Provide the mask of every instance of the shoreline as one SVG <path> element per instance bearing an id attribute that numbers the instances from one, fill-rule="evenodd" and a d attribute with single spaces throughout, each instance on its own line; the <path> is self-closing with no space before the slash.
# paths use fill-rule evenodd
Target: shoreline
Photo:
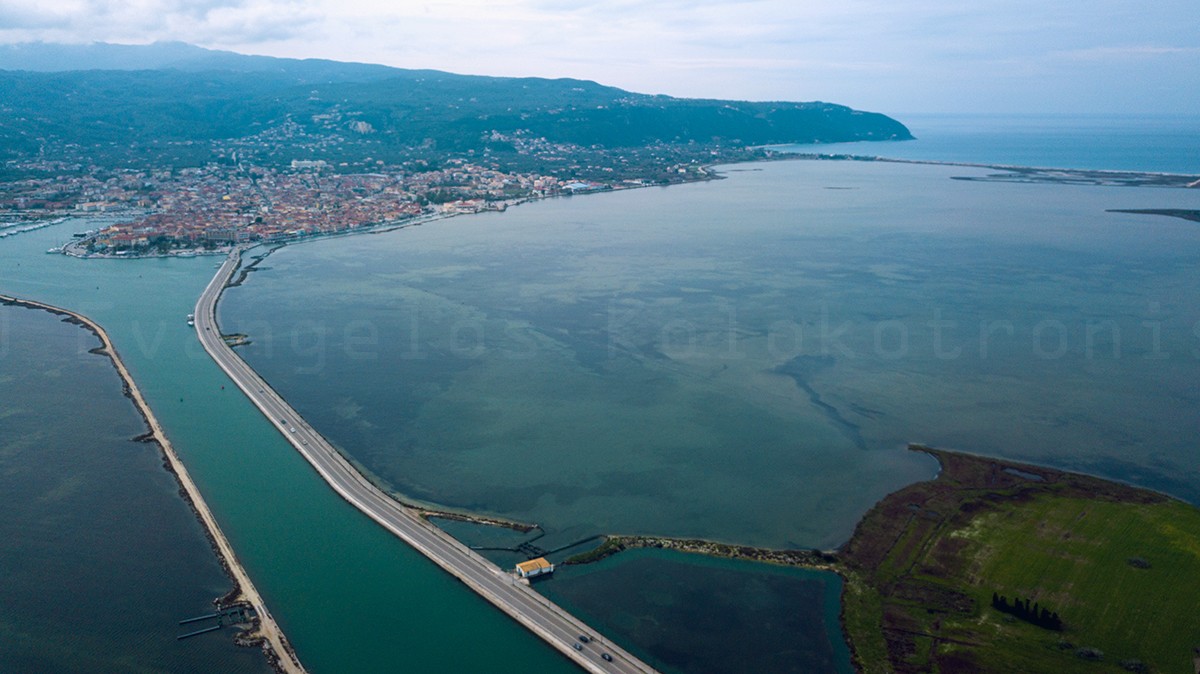
<path id="1" fill-rule="evenodd" d="M 233 585 L 229 593 L 213 601 L 220 608 L 242 601 L 250 604 L 257 615 L 251 628 L 236 635 L 234 642 L 240 646 L 260 646 L 270 665 L 277 671 L 289 674 L 304 674 L 305 670 L 238 559 L 208 506 L 124 364 L 106 332 L 100 325 L 83 315 L 57 306 L 0 294 L 0 304 L 42 311 L 64 317 L 63 321 L 90 331 L 102 344 L 88 352 L 108 357 L 122 381 L 122 392 L 135 406 L 149 431 L 133 439 L 139 442 L 156 442 L 161 452 L 164 468 L 174 476 L 179 487 L 179 493 L 200 522 L 220 564 Z"/>
<path id="2" fill-rule="evenodd" d="M 849 540 L 835 551 L 825 552 L 817 550 L 776 550 L 696 539 L 677 539 L 668 537 L 608 535 L 602 545 L 590 552 L 603 551 L 600 556 L 582 562 L 576 558 L 590 554 L 577 555 L 563 562 L 563 565 L 586 563 L 616 554 L 625 549 L 636 548 L 664 548 L 689 553 L 829 571 L 836 573 L 843 579 L 840 616 L 843 637 L 860 666 L 859 651 L 850 635 L 852 631 L 847 628 L 846 609 L 857 589 L 851 586 L 852 576 L 843 564 L 840 552 L 851 542 Z M 933 456 L 939 465 L 938 473 L 931 480 L 915 483 L 919 485 L 934 484 L 946 477 L 944 454 L 970 456 L 977 461 L 1012 467 L 1023 471 L 1022 466 L 1041 472 L 1041 467 L 997 458 L 926 449 L 925 453 Z M 993 165 L 880 159 L 885 162 L 909 164 L 959 166 L 1008 170 L 1019 167 Z M 455 519 L 493 526 L 505 526 L 505 523 L 490 521 L 486 518 L 457 513 Z M 1083 171 L 1088 174 L 1110 176 L 1132 175 L 1153 177 L 1160 174 L 1135 173 L 1119 171 Z M 388 494 L 399 503 L 412 507 L 410 500 L 384 486 Z M 804 161 L 822 160 L 818 158 L 784 155 L 773 160 Z M 376 478 L 347 456 L 342 457 L 355 464 L 355 468 L 374 483 Z M 279 242 L 260 256 L 255 256 L 257 263 L 286 243 Z M 338 234 L 344 237 L 360 233 L 379 233 L 366 228 Z M 287 243 L 302 243 L 329 237 L 309 237 Z M 747 162 L 742 170 L 761 170 L 752 167 L 756 162 Z M 1057 173 L 1074 174 L 1069 170 L 1053 170 Z M 1046 471 L 1068 472 L 1046 467 Z M 904 488 L 885 497 L 890 499 Z M 424 223 L 411 223 L 394 229 Z M 443 218 L 453 217 L 458 214 L 445 214 Z M 243 282 L 246 277 L 244 273 L 237 283 Z M 869 511 L 863 514 L 862 519 L 868 517 Z M 1065 184 L 1075 184 L 1068 178 Z M 1193 178 L 1168 174 L 1174 177 Z M 1029 167 L 1028 171 L 1038 171 Z"/>
<path id="3" fill-rule="evenodd" d="M 637 547 L 656 547 L 673 549 L 691 553 L 826 570 L 836 572 L 847 582 L 843 586 L 841 602 L 842 606 L 841 618 L 843 635 L 854 653 L 858 652 L 849 636 L 850 630 L 846 629 L 845 612 L 850 593 L 855 592 L 849 585 L 847 574 L 839 570 L 841 556 L 836 553 L 822 553 L 818 551 L 785 551 L 761 549 L 694 539 L 676 539 L 648 536 L 610 536 L 602 548 L 612 543 L 613 550 L 605 555 L 618 553 L 622 549 Z M 1013 167 L 995 165 L 965 164 L 883 159 L 884 162 L 918 164 L 960 166 L 1009 170 Z M 330 236 L 304 238 L 287 242 L 273 242 L 266 245 L 268 249 L 248 267 L 253 267 L 275 250 L 289 243 L 301 243 L 321 240 Z M 933 451 L 925 451 L 937 460 L 942 467 L 932 480 L 916 484 L 935 483 L 946 475 L 943 456 Z M 451 217 L 458 214 L 445 214 L 439 217 L 427 219 L 423 222 L 412 222 L 398 223 L 384 232 Z M 380 233 L 381 228 L 373 227 L 338 233 L 332 236 L 347 236 L 363 233 Z M 1025 465 L 996 458 L 977 456 L 976 460 L 1003 465 L 1020 466 Z M 497 522 L 490 522 L 468 516 L 461 519 L 481 524 L 505 526 Z M 801 156 L 782 156 L 775 159 L 793 161 L 814 159 Z M 411 506 L 403 496 L 388 493 L 400 503 Z M 1130 172 L 1087 172 L 1108 175 L 1126 175 Z M 241 277 L 230 286 L 246 281 L 246 274 L 244 269 Z M 886 500 L 898 492 L 893 492 Z M 827 555 L 834 559 L 827 559 Z"/>
<path id="4" fill-rule="evenodd" d="M 904 522 L 924 514 L 924 505 L 914 511 L 923 494 L 935 494 L 956 489 L 1013 490 L 1014 494 L 1006 497 L 1018 506 L 1035 495 L 1073 493 L 1092 501 L 1134 505 L 1150 503 L 1188 502 L 1155 490 L 1104 477 L 957 450 L 942 449 L 914 443 L 907 446 L 908 451 L 924 453 L 939 462 L 936 476 L 900 488 L 883 497 L 862 515 L 849 539 L 833 550 L 759 548 L 702 539 L 690 539 L 643 535 L 606 535 L 601 545 L 563 561 L 561 566 L 586 565 L 618 555 L 625 550 L 643 548 L 665 549 L 691 554 L 830 572 L 842 578 L 839 618 L 841 637 L 850 649 L 852 662 L 858 672 L 873 672 L 890 663 L 880 656 L 891 656 L 892 640 L 885 640 L 889 628 L 883 623 L 864 632 L 862 617 L 864 594 L 873 591 L 868 578 L 879 555 L 890 555 L 901 542 L 888 527 L 903 526 Z"/>
<path id="5" fill-rule="evenodd" d="M 1175 505 L 1194 509 L 1194 505 L 1173 496 L 1113 479 L 1063 469 L 912 443 L 907 450 L 927 454 L 939 462 L 939 472 L 934 478 L 908 485 L 884 497 L 863 515 L 850 539 L 837 550 L 843 585 L 841 621 L 857 667 L 862 672 L 917 671 L 907 659 L 915 653 L 932 661 L 943 656 L 969 671 L 1004 671 L 980 666 L 988 657 L 985 646 L 993 629 L 1002 630 L 1020 620 L 998 619 L 986 599 L 987 590 L 1027 594 L 1065 612 L 1067 630 L 1058 629 L 1058 644 L 1039 652 L 1036 638 L 1026 634 L 1022 653 L 1037 653 L 1034 658 L 1052 658 L 1083 633 L 1094 627 L 1065 611 L 1073 592 L 1062 593 L 1064 568 L 1080 573 L 1095 561 L 1090 556 L 1072 557 L 1067 567 L 1044 567 L 1057 575 L 1051 580 L 1039 578 L 1026 587 L 999 579 L 970 565 L 982 563 L 968 551 L 972 544 L 1005 547 L 1015 556 L 1046 554 L 1057 560 L 1067 559 L 1065 547 L 1087 540 L 1086 533 L 1068 528 L 1082 522 L 1089 511 L 1111 505 L 1119 513 L 1142 513 L 1146 508 Z M 980 538 L 979 525 L 1026 520 L 1033 533 L 1009 539 L 993 530 L 989 538 Z M 1066 521 L 1053 522 L 1039 504 L 1073 500 L 1085 504 Z M 1115 601 L 1106 590 L 1103 601 L 1086 612 L 1094 616 L 1124 613 L 1136 599 L 1127 596 Z M 971 654 L 954 651 L 963 646 L 985 660 L 971 662 Z M 914 648 L 922 638 L 928 649 Z M 1118 528 L 1111 538 L 1125 539 Z M 1124 568 L 1119 562 L 1104 568 Z M 1068 578 L 1083 581 L 1073 571 Z"/>
<path id="6" fill-rule="evenodd" d="M 1192 189 L 1200 188 L 1200 174 L 1194 174 L 1108 169 L 1086 169 L 932 160 L 894 158 L 877 155 L 864 155 L 833 153 L 827 154 L 812 152 L 788 152 L 776 150 L 775 160 L 834 161 L 849 161 L 985 169 L 1006 172 L 1002 174 L 974 177 L 953 177 L 958 180 L 988 182 L 1047 183 L 1069 185 L 1084 185 L 1175 188 Z"/>
<path id="7" fill-rule="evenodd" d="M 1089 169 L 940 160 L 909 159 L 872 155 L 786 151 L 778 149 L 788 145 L 759 146 L 772 153 L 762 158 L 726 164 L 698 164 L 696 176 L 665 183 L 608 185 L 603 188 L 579 193 L 563 193 L 541 196 L 527 196 L 504 201 L 501 208 L 494 212 L 505 212 L 507 208 L 540 201 L 649 188 L 692 184 L 726 179 L 722 172 L 714 170 L 716 166 L 750 165 L 780 161 L 851 161 L 984 169 L 1003 171 L 1003 174 L 951 178 L 958 180 L 984 182 L 1046 183 L 1069 185 L 1085 185 L 1200 189 L 1200 173 L 1192 174 L 1112 169 Z M 143 253 L 124 251 L 117 253 L 88 253 L 77 250 L 82 241 L 70 241 L 59 253 L 80 259 L 130 259 L 226 256 L 235 246 L 247 250 L 261 246 L 271 248 L 268 253 L 288 245 L 361 234 L 380 234 L 464 215 L 479 215 L 489 210 L 471 212 L 428 212 L 402 219 L 367 224 L 331 232 L 221 246 L 215 249 L 175 249 L 165 252 Z M 73 216 L 56 213 L 47 217 L 57 218 L 54 222 L 39 224 L 39 228 L 61 223 Z M 245 280 L 244 275 L 235 285 Z"/>
<path id="8" fill-rule="evenodd" d="M 268 240 L 229 244 L 213 249 L 174 249 L 170 251 L 143 254 L 130 251 L 121 251 L 117 253 L 93 253 L 81 252 L 76 249 L 86 240 L 71 241 L 58 253 L 79 259 L 138 259 L 227 256 L 234 248 L 249 250 L 261 246 L 271 248 L 267 255 L 284 246 L 362 234 L 381 234 L 465 215 L 478 215 L 490 212 L 506 212 L 508 208 L 551 199 L 566 198 L 657 187 L 666 187 L 722 180 L 726 177 L 713 170 L 714 164 L 697 165 L 697 177 L 663 183 L 610 185 L 603 188 L 577 193 L 563 193 L 541 196 L 526 196 L 501 202 L 502 208 L 476 211 L 456 212 L 439 211 L 424 213 L 406 218 L 356 226 L 341 230 Z M 754 163 L 794 158 L 783 155 L 738 163 Z M 59 224 L 72 216 L 61 216 L 55 224 Z M 245 279 L 244 273 L 234 285 L 240 285 Z"/>

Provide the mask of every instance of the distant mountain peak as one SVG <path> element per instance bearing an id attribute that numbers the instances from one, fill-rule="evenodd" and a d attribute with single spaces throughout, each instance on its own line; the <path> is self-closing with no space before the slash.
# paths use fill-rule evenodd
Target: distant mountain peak
<path id="1" fill-rule="evenodd" d="M 0 69 L 45 72 L 88 70 L 118 70 L 161 69 L 182 61 L 201 59 L 217 52 L 179 41 L 161 41 L 145 45 L 118 44 L 99 42 L 71 44 L 39 42 L 18 43 L 0 46 Z"/>
<path id="2" fill-rule="evenodd" d="M 41 72 L 160 70 L 289 73 L 301 82 L 339 81 L 366 81 L 388 77 L 408 71 L 381 65 L 314 59 L 295 59 L 241 54 L 236 52 L 210 49 L 179 41 L 159 41 L 148 44 L 119 44 L 100 42 L 73 44 L 34 42 L 0 45 L 0 70 Z"/>

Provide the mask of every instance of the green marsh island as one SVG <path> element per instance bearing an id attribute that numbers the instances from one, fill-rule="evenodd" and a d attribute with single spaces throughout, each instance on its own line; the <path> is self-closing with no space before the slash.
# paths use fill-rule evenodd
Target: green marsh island
<path id="1" fill-rule="evenodd" d="M 668 539 L 640 536 L 609 536 L 600 547 L 567 560 L 567 564 L 588 564 L 634 548 L 655 548 L 834 571 L 844 578 L 842 621 L 857 670 L 863 672 L 1193 672 L 1200 640 L 1195 611 L 1200 598 L 1200 509 L 1166 495 L 1081 474 L 911 444 L 910 450 L 935 456 L 942 468 L 935 479 L 914 484 L 884 498 L 864 516 L 851 539 L 836 551 L 760 549 L 693 539 Z"/>

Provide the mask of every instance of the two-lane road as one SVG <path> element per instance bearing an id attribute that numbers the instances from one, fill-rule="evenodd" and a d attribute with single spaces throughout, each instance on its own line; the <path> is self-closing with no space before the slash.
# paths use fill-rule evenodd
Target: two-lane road
<path id="1" fill-rule="evenodd" d="M 377 488 L 349 463 L 325 438 L 314 430 L 254 371 L 222 339 L 215 315 L 216 302 L 240 262 L 240 251 L 235 250 L 222 265 L 195 306 L 195 329 L 204 348 L 233 381 L 306 459 L 338 494 L 378 523 L 412 546 L 588 671 L 630 674 L 651 674 L 656 671 L 607 639 L 597 639 L 598 633 L 515 578 L 424 519 Z M 589 643 L 578 642 L 580 634 L 593 638 Z M 609 654 L 611 661 L 604 660 L 601 654 Z"/>

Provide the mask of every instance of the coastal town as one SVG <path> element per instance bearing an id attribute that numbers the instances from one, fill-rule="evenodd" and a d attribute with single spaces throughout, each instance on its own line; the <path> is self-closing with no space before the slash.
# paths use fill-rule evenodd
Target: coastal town
<path id="1" fill-rule="evenodd" d="M 161 169 L 119 169 L 46 161 L 8 162 L 7 171 L 24 177 L 0 183 L 0 236 L 19 233 L 66 216 L 103 216 L 106 225 L 80 234 L 66 246 L 50 250 L 82 257 L 107 257 L 188 255 L 227 250 L 230 245 L 285 241 L 402 223 L 413 219 L 505 210 L 509 206 L 534 199 L 709 179 L 708 163 L 765 157 L 766 152 L 677 152 L 623 154 L 592 149 L 592 162 L 560 165 L 553 161 L 573 150 L 539 139 L 504 137 L 525 161 L 499 161 L 489 155 L 412 160 L 399 165 L 373 161 L 334 164 L 320 159 L 299 159 L 262 165 L 240 157 L 236 149 L 201 167 Z M 509 168 L 522 163 L 549 166 L 540 171 Z"/>

